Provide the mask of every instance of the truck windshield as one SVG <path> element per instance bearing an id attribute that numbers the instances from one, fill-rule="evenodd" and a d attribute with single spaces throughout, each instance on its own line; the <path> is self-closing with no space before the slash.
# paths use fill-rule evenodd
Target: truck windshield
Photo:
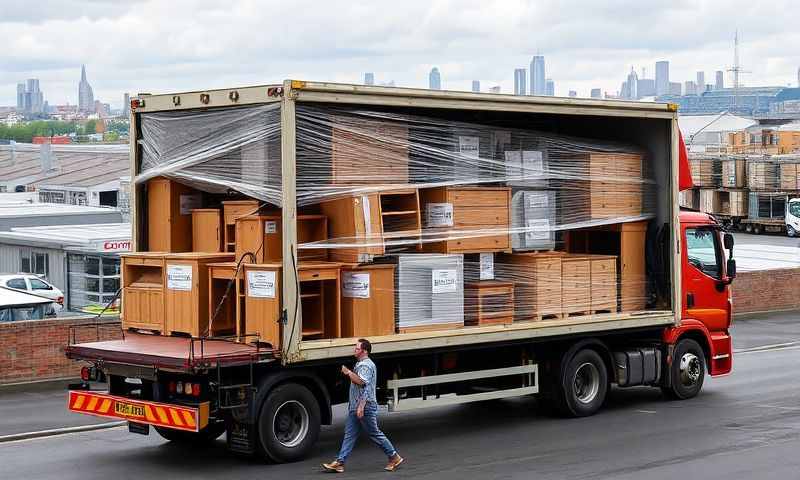
<path id="1" fill-rule="evenodd" d="M 715 230 L 710 228 L 687 228 L 686 233 L 687 255 L 689 263 L 711 277 L 721 279 L 720 256 L 717 243 L 717 235 Z"/>
<path id="2" fill-rule="evenodd" d="M 800 217 L 800 202 L 791 202 L 789 205 L 789 212 L 792 216 L 799 217 Z"/>

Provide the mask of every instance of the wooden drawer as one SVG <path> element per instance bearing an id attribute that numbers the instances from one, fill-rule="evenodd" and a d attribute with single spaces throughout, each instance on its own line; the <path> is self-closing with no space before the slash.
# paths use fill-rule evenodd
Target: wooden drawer
<path id="1" fill-rule="evenodd" d="M 448 189 L 447 201 L 455 205 L 464 206 L 482 207 L 495 206 L 503 206 L 508 208 L 509 202 L 509 189 L 505 188 L 501 189 L 486 188 L 464 189 Z"/>
<path id="2" fill-rule="evenodd" d="M 136 257 L 130 257 L 126 256 L 124 259 L 124 263 L 130 265 L 136 265 L 159 266 L 163 266 L 164 261 L 163 258 L 158 258 Z"/>
<path id="3" fill-rule="evenodd" d="M 338 268 L 310 269 L 302 269 L 302 267 L 299 271 L 299 275 L 298 277 L 301 282 L 305 281 L 326 280 L 334 280 L 338 278 Z"/>
<path id="4" fill-rule="evenodd" d="M 455 240 L 450 240 L 446 242 L 446 249 L 447 253 L 476 252 L 484 251 L 491 252 L 509 250 L 510 244 L 508 235 L 498 235 L 496 236 L 487 236 L 466 238 L 462 238 Z"/>
<path id="5" fill-rule="evenodd" d="M 509 227 L 509 212 L 507 208 L 503 207 L 466 207 L 459 205 L 454 207 L 454 225 L 457 229 L 459 227 L 482 226 L 496 226 L 505 230 Z"/>

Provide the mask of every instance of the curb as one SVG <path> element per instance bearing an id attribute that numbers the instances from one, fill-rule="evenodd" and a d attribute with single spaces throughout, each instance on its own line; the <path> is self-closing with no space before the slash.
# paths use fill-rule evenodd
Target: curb
<path id="1" fill-rule="evenodd" d="M 77 433 L 118 427 L 126 424 L 126 421 L 115 421 L 105 423 L 62 428 L 20 433 L 0 436 L 0 444 L 7 442 L 45 437 L 56 436 L 73 433 Z"/>

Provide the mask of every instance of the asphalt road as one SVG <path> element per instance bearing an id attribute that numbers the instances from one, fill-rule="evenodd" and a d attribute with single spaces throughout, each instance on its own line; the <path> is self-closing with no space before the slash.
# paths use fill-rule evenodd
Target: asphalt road
<path id="1" fill-rule="evenodd" d="M 735 357 L 734 375 L 708 380 L 699 398 L 682 402 L 666 402 L 656 388 L 614 389 L 604 410 L 590 418 L 566 420 L 550 417 L 537 411 L 535 400 L 526 398 L 382 416 L 382 426 L 408 461 L 393 477 L 409 478 L 610 479 L 671 479 L 683 477 L 710 479 L 797 478 L 800 467 L 800 388 L 794 368 L 800 363 L 800 342 L 800 323 L 800 313 L 785 313 L 738 319 L 734 328 Z M 219 440 L 216 448 L 184 448 L 171 445 L 153 433 L 148 437 L 130 434 L 122 428 L 0 443 L 0 463 L 4 478 L 70 479 L 141 478 L 199 479 L 314 478 L 320 475 L 318 464 L 334 457 L 343 430 L 341 414 L 333 426 L 323 428 L 316 455 L 307 461 L 285 465 L 267 465 L 228 454 Z M 348 475 L 369 478 L 385 478 L 382 453 L 363 438 L 348 464 Z M 29 418 L 35 418 L 34 411 L 50 404 L 31 400 Z M 5 401 L 0 401 L 0 425 L 7 423 Z M 63 408 L 63 400 L 51 406 Z M 17 416 L 25 415 L 23 410 L 15 410 Z"/>

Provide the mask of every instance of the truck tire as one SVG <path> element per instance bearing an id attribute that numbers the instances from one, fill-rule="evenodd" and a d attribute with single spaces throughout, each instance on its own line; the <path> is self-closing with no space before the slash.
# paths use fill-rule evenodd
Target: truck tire
<path id="1" fill-rule="evenodd" d="M 218 422 L 209 425 L 198 432 L 190 432 L 155 426 L 154 428 L 161 437 L 172 442 L 186 444 L 200 444 L 212 442 L 221 436 L 225 431 L 225 426 L 224 422 Z"/>
<path id="2" fill-rule="evenodd" d="M 695 397 L 700 391 L 703 385 L 706 368 L 703 350 L 695 340 L 684 338 L 676 345 L 672 355 L 672 362 L 669 368 L 670 386 L 662 387 L 662 391 L 671 399 L 683 400 Z"/>
<path id="3" fill-rule="evenodd" d="M 582 417 L 592 415 L 598 411 L 604 403 L 609 387 L 608 376 L 605 363 L 600 355 L 593 349 L 583 349 L 576 353 L 566 365 L 558 377 L 555 387 L 555 405 L 562 414 L 571 417 Z"/>
<path id="4" fill-rule="evenodd" d="M 797 236 L 797 232 L 792 226 L 788 225 L 787 226 L 787 233 L 788 237 L 795 237 Z"/>
<path id="5" fill-rule="evenodd" d="M 753 231 L 753 225 L 749 223 L 747 225 L 746 223 L 745 229 L 746 233 L 752 233 Z"/>
<path id="6" fill-rule="evenodd" d="M 321 420 L 320 407 L 315 397 L 309 389 L 299 384 L 289 383 L 278 386 L 267 395 L 263 403 L 257 422 L 257 431 L 258 451 L 265 459 L 280 463 L 291 462 L 301 460 L 311 451 L 319 436 Z"/>
<path id="7" fill-rule="evenodd" d="M 762 232 L 762 226 L 760 225 L 755 225 L 753 228 L 753 234 L 758 235 L 760 235 Z"/>

